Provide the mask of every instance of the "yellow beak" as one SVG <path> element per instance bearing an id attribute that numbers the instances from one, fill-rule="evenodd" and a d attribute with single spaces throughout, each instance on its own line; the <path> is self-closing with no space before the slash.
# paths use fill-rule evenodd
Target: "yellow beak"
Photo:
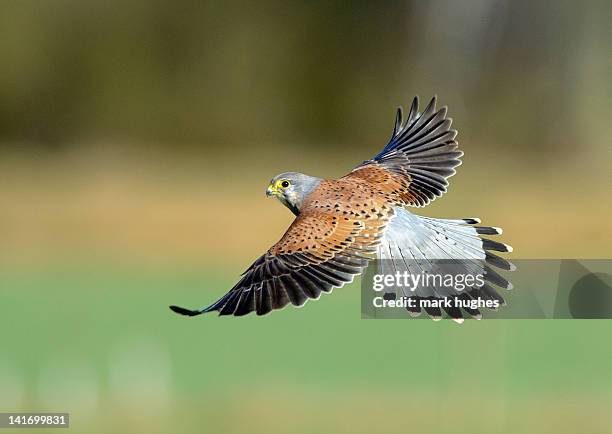
<path id="1" fill-rule="evenodd" d="M 266 192 L 266 196 L 270 197 L 278 194 L 278 191 L 274 185 L 270 184 L 267 188 Z"/>

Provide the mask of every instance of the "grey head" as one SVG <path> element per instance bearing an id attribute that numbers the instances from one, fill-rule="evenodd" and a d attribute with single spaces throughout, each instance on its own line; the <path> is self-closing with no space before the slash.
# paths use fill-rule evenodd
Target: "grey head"
<path id="1" fill-rule="evenodd" d="M 299 214 L 301 207 L 305 200 L 320 183 L 323 179 L 295 172 L 286 172 L 275 176 L 271 180 L 266 192 L 266 196 L 273 196 L 290 209 L 295 215 Z"/>

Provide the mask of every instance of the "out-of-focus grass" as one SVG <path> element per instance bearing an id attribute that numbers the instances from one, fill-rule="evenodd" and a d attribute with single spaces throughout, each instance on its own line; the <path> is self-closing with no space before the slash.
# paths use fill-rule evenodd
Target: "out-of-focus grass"
<path id="1" fill-rule="evenodd" d="M 14 408 L 71 411 L 74 432 L 305 432 L 438 432 L 460 426 L 471 426 L 471 432 L 574 432 L 578 429 L 603 433 L 612 421 L 607 410 L 612 382 L 609 369 L 612 350 L 608 344 L 612 330 L 606 321 L 471 321 L 459 326 L 451 322 L 360 320 L 357 283 L 296 310 L 289 308 L 266 317 L 222 318 L 211 316 L 190 319 L 174 315 L 166 308 L 169 303 L 207 303 L 222 293 L 235 278 L 221 269 L 168 270 L 157 267 L 140 267 L 85 261 L 67 266 L 33 270 L 1 268 L 3 347 L 0 370 L 11 366 L 13 375 L 21 385 L 22 402 L 12 402 Z M 0 392 L 3 408 L 11 409 L 12 397 Z"/>

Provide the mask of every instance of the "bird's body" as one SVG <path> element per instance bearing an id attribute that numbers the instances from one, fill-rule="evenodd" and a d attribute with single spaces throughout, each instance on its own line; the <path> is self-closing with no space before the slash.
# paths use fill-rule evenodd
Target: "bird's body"
<path id="1" fill-rule="evenodd" d="M 293 172 L 282 173 L 271 180 L 266 193 L 277 198 L 295 214 L 296 218 L 282 237 L 244 273 L 242 278 L 226 295 L 210 306 L 197 310 L 192 310 L 171 306 L 175 312 L 191 316 L 216 310 L 222 315 L 243 315 L 254 311 L 260 316 L 290 304 L 301 306 L 309 299 L 318 299 L 320 294 L 342 286 L 361 273 L 373 259 L 379 259 L 378 268 L 383 272 L 403 270 L 434 272 L 437 260 L 457 260 L 465 271 L 483 271 L 490 283 L 507 288 L 511 285 L 488 265 L 510 270 L 514 266 L 489 251 L 511 251 L 510 246 L 478 237 L 482 234 L 496 235 L 502 232 L 498 228 L 473 226 L 480 221 L 476 219 L 447 220 L 419 217 L 405 209 L 410 206 L 424 206 L 445 192 L 448 184 L 447 178 L 453 175 L 463 153 L 457 150 L 456 131 L 450 129 L 451 121 L 446 115 L 446 108 L 435 111 L 435 97 L 422 113 L 418 113 L 418 101 L 415 97 L 405 124 L 399 109 L 390 143 L 372 159 L 366 161 L 340 179 L 324 179 Z M 458 294 L 445 288 L 432 288 L 403 296 L 415 298 L 443 298 Z M 487 282 L 483 287 L 472 288 L 458 295 L 465 297 L 481 296 L 504 301 Z M 462 319 L 461 310 L 445 310 L 451 318 Z M 442 317 L 441 309 L 425 309 L 431 317 Z M 471 316 L 480 317 L 480 311 L 468 312 Z M 413 314 L 420 314 L 420 309 L 408 309 Z"/>

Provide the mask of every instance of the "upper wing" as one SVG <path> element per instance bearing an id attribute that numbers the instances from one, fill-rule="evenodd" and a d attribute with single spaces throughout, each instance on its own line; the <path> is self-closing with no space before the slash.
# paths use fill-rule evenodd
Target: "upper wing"
<path id="1" fill-rule="evenodd" d="M 354 276 L 362 273 L 371 258 L 370 253 L 375 252 L 385 226 L 388 220 L 386 216 L 370 216 L 366 218 L 355 215 L 345 216 L 319 210 L 304 211 L 297 217 L 279 242 L 278 242 L 250 266 L 236 285 L 218 301 L 207 307 L 195 311 L 175 306 L 169 306 L 174 311 L 181 314 L 192 316 L 211 311 L 219 311 L 219 315 L 230 315 L 241 316 L 256 310 L 257 315 L 264 315 L 275 309 L 281 309 L 289 303 L 300 307 L 309 299 L 319 299 L 321 292 L 329 293 L 333 287 L 340 287 L 353 280 Z"/>
<path id="2" fill-rule="evenodd" d="M 443 107 L 436 111 L 436 97 L 433 98 L 422 113 L 418 113 L 418 98 L 414 97 L 407 119 L 403 123 L 402 108 L 398 108 L 393 133 L 389 142 L 382 151 L 370 160 L 365 161 L 346 177 L 359 177 L 379 185 L 386 191 L 397 204 L 421 207 L 445 193 L 448 185 L 447 178 L 455 174 L 455 167 L 461 164 L 460 157 L 464 154 L 457 149 L 456 130 L 451 129 L 452 120 L 446 117 L 448 108 Z"/>

